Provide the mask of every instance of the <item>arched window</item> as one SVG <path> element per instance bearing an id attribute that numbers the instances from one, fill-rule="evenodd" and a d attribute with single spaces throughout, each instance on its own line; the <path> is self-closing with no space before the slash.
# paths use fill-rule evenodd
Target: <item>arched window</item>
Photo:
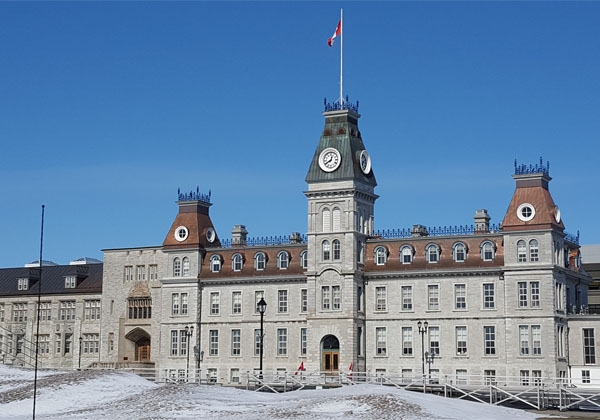
<path id="1" fill-rule="evenodd" d="M 173 275 L 174 277 L 178 277 L 181 276 L 181 262 L 180 258 L 176 257 L 173 261 Z"/>
<path id="2" fill-rule="evenodd" d="M 481 244 L 481 259 L 484 261 L 492 261 L 494 258 L 495 254 L 494 245 L 492 242 L 486 241 Z"/>
<path id="3" fill-rule="evenodd" d="M 262 252 L 257 252 L 254 257 L 254 268 L 257 270 L 264 270 L 266 266 L 266 258 L 264 253 Z"/>
<path id="4" fill-rule="evenodd" d="M 322 243 L 322 257 L 324 261 L 330 260 L 331 256 L 330 242 L 328 240 L 324 240 Z"/>
<path id="5" fill-rule="evenodd" d="M 539 261 L 539 252 L 538 241 L 534 239 L 531 239 L 529 243 L 529 250 L 530 262 L 535 262 Z"/>
<path id="6" fill-rule="evenodd" d="M 190 262 L 188 257 L 184 257 L 182 260 L 183 276 L 186 277 L 190 276 Z"/>
<path id="7" fill-rule="evenodd" d="M 517 243 L 517 252 L 518 262 L 526 262 L 527 260 L 527 251 L 526 244 L 524 240 L 519 240 Z"/>
<path id="8" fill-rule="evenodd" d="M 283 270 L 288 268 L 289 264 L 289 254 L 285 251 L 280 251 L 277 255 L 277 265 L 279 269 Z"/>
<path id="9" fill-rule="evenodd" d="M 235 271 L 241 271 L 243 267 L 243 258 L 241 254 L 237 253 L 232 256 L 232 270 Z"/>
<path id="10" fill-rule="evenodd" d="M 465 244 L 461 242 L 459 242 L 454 244 L 453 249 L 453 258 L 455 262 L 463 262 L 466 260 L 467 252 L 467 248 Z"/>
<path id="11" fill-rule="evenodd" d="M 340 260 L 341 258 L 341 245 L 340 241 L 336 239 L 332 241 L 333 253 L 333 260 Z"/>
<path id="12" fill-rule="evenodd" d="M 384 246 L 379 246 L 375 248 L 374 253 L 374 257 L 376 265 L 385 265 L 387 261 L 387 250 Z"/>
<path id="13" fill-rule="evenodd" d="M 435 244 L 430 244 L 426 247 L 426 251 L 427 261 L 430 263 L 436 263 L 439 261 L 440 251 L 439 246 Z"/>
<path id="14" fill-rule="evenodd" d="M 306 250 L 305 250 L 301 252 L 300 257 L 300 263 L 302 268 L 305 269 L 307 268 L 308 264 L 308 254 Z"/>
<path id="15" fill-rule="evenodd" d="M 219 272 L 221 269 L 221 257 L 218 255 L 212 255 L 210 259 L 210 268 L 211 272 Z"/>
<path id="16" fill-rule="evenodd" d="M 403 264 L 408 264 L 412 263 L 413 255 L 414 255 L 412 247 L 408 245 L 404 245 L 400 250 L 401 260 Z"/>
<path id="17" fill-rule="evenodd" d="M 333 221 L 332 219 L 333 225 L 333 231 L 336 232 L 341 230 L 341 212 L 339 208 L 334 208 L 333 211 Z"/>
<path id="18" fill-rule="evenodd" d="M 323 232 L 330 232 L 331 230 L 331 213 L 329 209 L 325 208 L 322 213 Z"/>

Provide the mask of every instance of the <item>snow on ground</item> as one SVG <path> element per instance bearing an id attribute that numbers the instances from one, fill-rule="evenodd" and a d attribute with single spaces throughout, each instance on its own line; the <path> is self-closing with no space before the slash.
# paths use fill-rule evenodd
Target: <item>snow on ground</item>
<path id="1" fill-rule="evenodd" d="M 337 419 L 418 420 L 423 419 L 458 420 L 526 420 L 539 417 L 529 412 L 401 390 L 394 387 L 365 384 L 325 390 L 303 390 L 279 394 L 249 391 L 225 387 L 189 384 L 179 385 L 158 385 L 132 374 L 115 371 L 61 371 L 41 372 L 38 376 L 38 396 L 36 400 L 36 418 L 57 420 L 108 419 L 112 420 L 221 419 L 225 420 L 242 418 L 246 420 L 285 419 Z M 31 419 L 33 410 L 33 371 L 7 367 L 0 365 L 0 419 Z"/>

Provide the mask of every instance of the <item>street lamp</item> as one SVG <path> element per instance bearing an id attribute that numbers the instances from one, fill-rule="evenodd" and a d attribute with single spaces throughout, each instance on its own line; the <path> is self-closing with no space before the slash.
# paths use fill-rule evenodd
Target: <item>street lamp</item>
<path id="1" fill-rule="evenodd" d="M 78 370 L 81 370 L 81 360 L 82 346 L 82 342 L 83 340 L 82 336 L 79 336 L 79 348 L 78 365 Z"/>
<path id="2" fill-rule="evenodd" d="M 190 339 L 193 333 L 194 328 L 192 325 L 191 327 L 187 326 L 185 327 L 185 331 L 187 346 L 186 353 L 187 357 L 186 378 L 190 379 L 189 378 L 189 357 Z"/>
<path id="3" fill-rule="evenodd" d="M 259 347 L 260 357 L 259 378 L 262 382 L 263 374 L 263 346 L 264 334 L 263 330 L 264 314 L 266 310 L 267 304 L 263 298 L 257 303 L 257 309 L 260 314 L 260 349 Z"/>
<path id="4" fill-rule="evenodd" d="M 424 336 L 427 331 L 428 326 L 428 322 L 426 320 L 424 323 L 420 321 L 419 320 L 417 324 L 418 328 L 418 331 L 421 336 L 421 341 L 422 347 L 421 345 L 422 353 L 422 371 L 423 379 L 425 376 L 425 359 L 424 340 Z"/>

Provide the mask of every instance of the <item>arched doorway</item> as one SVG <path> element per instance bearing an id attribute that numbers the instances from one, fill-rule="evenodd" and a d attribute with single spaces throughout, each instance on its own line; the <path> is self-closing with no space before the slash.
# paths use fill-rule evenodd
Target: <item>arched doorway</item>
<path id="1" fill-rule="evenodd" d="M 339 368 L 339 340 L 335 336 L 331 335 L 327 335 L 322 339 L 321 344 L 321 370 L 326 373 L 337 373 Z"/>
<path id="2" fill-rule="evenodd" d="M 151 359 L 151 338 L 149 334 L 142 328 L 137 327 L 124 336 L 125 338 L 131 341 L 135 344 L 135 349 L 134 360 L 137 362 L 149 362 Z"/>

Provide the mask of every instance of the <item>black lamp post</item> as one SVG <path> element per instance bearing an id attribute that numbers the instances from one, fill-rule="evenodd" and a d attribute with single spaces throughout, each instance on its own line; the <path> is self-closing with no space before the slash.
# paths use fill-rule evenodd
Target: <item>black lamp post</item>
<path id="1" fill-rule="evenodd" d="M 191 337 L 193 334 L 194 327 L 192 326 L 186 326 L 185 329 L 186 338 L 187 346 L 186 352 L 187 358 L 186 377 L 189 381 L 189 359 L 190 355 L 189 353 L 190 345 L 190 341 Z"/>
<path id="2" fill-rule="evenodd" d="M 424 323 L 420 321 L 419 320 L 417 324 L 418 328 L 418 331 L 421 336 L 421 341 L 422 347 L 421 345 L 422 353 L 422 371 L 423 379 L 425 376 L 425 357 L 424 340 L 424 336 L 427 331 L 428 326 L 428 322 L 426 320 Z"/>
<path id="3" fill-rule="evenodd" d="M 264 314 L 266 310 L 267 304 L 263 298 L 257 303 L 257 309 L 260 314 L 260 349 L 259 347 L 260 356 L 259 379 L 262 380 L 263 376 L 263 349 L 264 329 L 263 331 Z"/>
<path id="4" fill-rule="evenodd" d="M 83 339 L 82 336 L 79 336 L 79 348 L 78 365 L 78 370 L 82 369 L 81 368 L 81 359 L 82 347 L 82 343 Z"/>

